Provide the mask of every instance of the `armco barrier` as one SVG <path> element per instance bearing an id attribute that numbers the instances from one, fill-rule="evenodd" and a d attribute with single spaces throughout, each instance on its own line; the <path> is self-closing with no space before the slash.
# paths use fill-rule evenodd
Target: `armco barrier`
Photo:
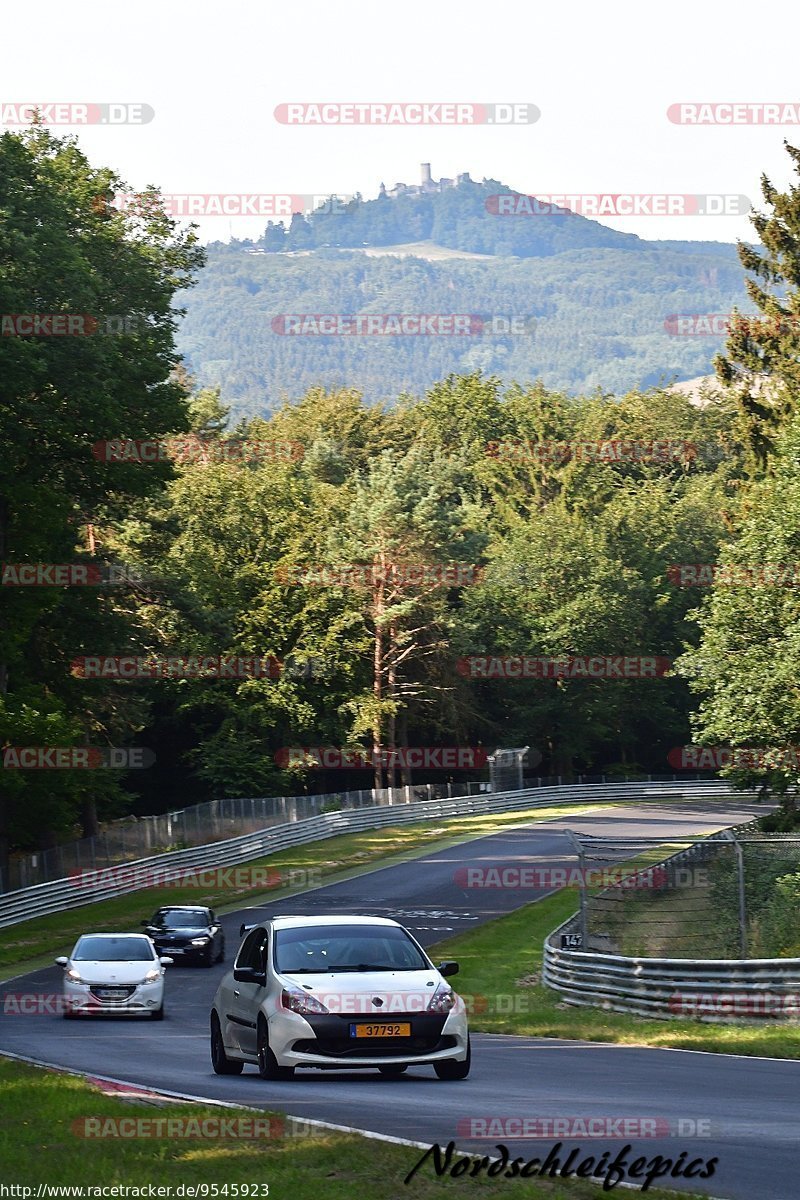
<path id="1" fill-rule="evenodd" d="M 500 793 L 376 806 L 340 811 L 274 826 L 263 831 L 122 864 L 103 872 L 95 884 L 76 886 L 73 878 L 60 879 L 0 895 L 0 927 L 7 927 L 32 918 L 141 890 L 141 883 L 119 878 L 124 870 L 132 873 L 169 868 L 184 871 L 238 865 L 291 847 L 347 833 L 438 818 L 507 811 L 577 802 L 582 803 L 668 799 L 674 801 L 709 797 L 724 798 L 734 793 L 726 781 L 714 781 L 564 785 Z"/>
<path id="2" fill-rule="evenodd" d="M 702 1021 L 800 1019 L 800 958 L 761 959 L 685 959 L 625 956 L 592 951 L 562 948 L 562 936 L 581 933 L 580 912 L 563 921 L 544 941 L 542 984 L 558 991 L 567 1003 L 659 1019 L 698 1019 Z M 689 860 L 702 849 L 702 842 L 669 858 L 668 862 Z M 725 837 L 724 832 L 712 835 L 709 841 Z"/>
<path id="3" fill-rule="evenodd" d="M 561 949 L 553 943 L 570 930 L 570 922 L 565 922 L 545 942 L 543 984 L 557 990 L 569 1004 L 596 1006 L 604 1009 L 647 1017 L 684 1019 L 691 1017 L 718 1022 L 727 1019 L 800 1018 L 800 959 L 709 960 L 637 958 Z"/>

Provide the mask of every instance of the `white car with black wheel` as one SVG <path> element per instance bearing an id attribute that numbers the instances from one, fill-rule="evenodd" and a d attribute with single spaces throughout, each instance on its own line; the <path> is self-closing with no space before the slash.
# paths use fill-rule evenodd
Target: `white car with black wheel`
<path id="1" fill-rule="evenodd" d="M 459 970 L 456 962 L 434 965 L 419 944 L 399 923 L 385 918 L 350 916 L 279 916 L 240 931 L 246 934 L 233 967 L 218 986 L 211 1013 L 211 1055 L 214 1072 L 223 1075 L 240 1074 L 246 1064 L 256 1065 L 263 1079 L 289 1080 L 299 1066 L 328 1070 L 375 1069 L 390 1077 L 401 1075 L 410 1066 L 431 1065 L 441 1080 L 462 1080 L 470 1071 L 471 1053 L 465 1004 L 446 981 Z"/>
<path id="2" fill-rule="evenodd" d="M 98 933 L 81 935 L 69 957 L 58 957 L 54 961 L 64 969 L 63 990 L 63 1015 L 67 1018 L 89 1015 L 149 1015 L 151 1019 L 160 1020 L 164 1015 L 164 985 L 165 967 L 174 961 L 169 957 L 159 957 L 151 939 L 143 934 Z"/>

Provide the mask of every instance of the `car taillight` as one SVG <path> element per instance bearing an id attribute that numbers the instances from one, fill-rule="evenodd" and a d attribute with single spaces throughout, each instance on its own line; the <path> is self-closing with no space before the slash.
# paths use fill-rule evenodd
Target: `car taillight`
<path id="1" fill-rule="evenodd" d="M 440 984 L 436 989 L 431 998 L 428 1008 L 429 1012 L 444 1014 L 449 1013 L 456 1003 L 455 993 L 447 984 Z"/>
<path id="2" fill-rule="evenodd" d="M 313 996 L 302 990 L 290 988 L 284 988 L 281 993 L 281 1003 L 283 1008 L 301 1015 L 327 1014 L 330 1010 Z"/>

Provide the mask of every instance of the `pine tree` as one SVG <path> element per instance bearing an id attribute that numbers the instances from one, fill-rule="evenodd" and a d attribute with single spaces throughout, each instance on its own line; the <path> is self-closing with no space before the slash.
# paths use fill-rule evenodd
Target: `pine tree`
<path id="1" fill-rule="evenodd" d="M 800 187 L 790 186 L 787 192 L 779 192 L 764 174 L 761 180 L 762 195 L 771 212 L 755 212 L 750 219 L 762 243 L 762 251 L 742 241 L 737 245 L 741 263 L 754 278 L 745 279 L 748 295 L 761 315 L 749 316 L 734 313 L 725 354 L 718 355 L 713 363 L 721 383 L 735 387 L 740 411 L 740 432 L 749 453 L 751 471 L 759 475 L 767 466 L 778 434 L 795 410 L 800 392 Z M 798 175 L 800 175 L 800 149 L 784 143 Z"/>

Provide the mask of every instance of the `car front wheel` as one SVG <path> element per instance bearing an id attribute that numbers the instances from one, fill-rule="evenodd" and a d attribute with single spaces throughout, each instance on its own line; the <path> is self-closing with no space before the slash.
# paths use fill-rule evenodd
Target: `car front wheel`
<path id="1" fill-rule="evenodd" d="M 471 1063 L 471 1049 L 469 1040 L 468 1038 L 467 1054 L 466 1058 L 461 1062 L 453 1060 L 445 1060 L 434 1064 L 435 1073 L 439 1079 L 447 1081 L 456 1081 L 465 1079 L 469 1075 Z"/>
<path id="2" fill-rule="evenodd" d="M 258 1022 L 257 1041 L 258 1063 L 259 1073 L 262 1079 L 276 1081 L 285 1081 L 290 1080 L 294 1077 L 295 1067 L 283 1067 L 279 1065 L 269 1045 L 266 1021 L 261 1017 Z"/>
<path id="3" fill-rule="evenodd" d="M 215 1073 L 221 1075 L 238 1075 L 242 1073 L 243 1063 L 229 1059 L 226 1055 L 219 1022 L 215 1012 L 211 1019 L 211 1054 L 212 1066 Z"/>

